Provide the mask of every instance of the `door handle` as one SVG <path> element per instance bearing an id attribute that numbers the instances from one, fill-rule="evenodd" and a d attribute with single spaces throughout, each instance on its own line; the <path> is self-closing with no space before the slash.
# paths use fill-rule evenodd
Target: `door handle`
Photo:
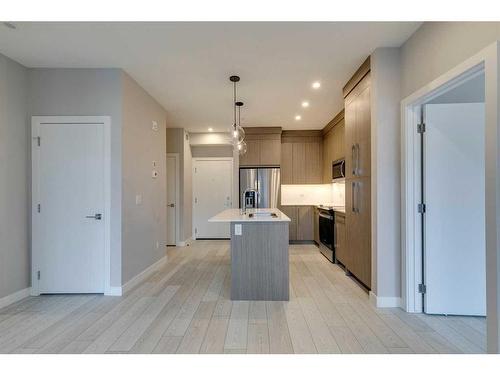
<path id="1" fill-rule="evenodd" d="M 101 220 L 102 218 L 102 214 L 99 213 L 94 215 L 88 216 L 86 216 L 86 218 L 98 220 Z"/>
<path id="2" fill-rule="evenodd" d="M 359 213 L 360 211 L 359 205 L 360 197 L 360 182 L 357 182 L 356 185 L 357 186 L 356 191 L 356 212 Z"/>
<path id="3" fill-rule="evenodd" d="M 168 207 L 175 207 L 175 204 L 173 203 L 169 204 L 168 203 Z"/>
<path id="4" fill-rule="evenodd" d="M 352 212 L 356 213 L 355 206 L 355 200 L 354 202 L 355 196 L 355 186 L 356 186 L 355 182 L 352 182 L 351 189 L 351 206 Z"/>
<path id="5" fill-rule="evenodd" d="M 353 144 L 351 148 L 351 154 L 352 170 L 352 174 L 355 175 L 356 175 L 355 158 L 355 145 Z"/>
<path id="6" fill-rule="evenodd" d="M 359 166 L 360 162 L 360 150 L 359 143 L 356 143 L 356 175 L 358 175 L 360 174 L 360 170 Z"/>

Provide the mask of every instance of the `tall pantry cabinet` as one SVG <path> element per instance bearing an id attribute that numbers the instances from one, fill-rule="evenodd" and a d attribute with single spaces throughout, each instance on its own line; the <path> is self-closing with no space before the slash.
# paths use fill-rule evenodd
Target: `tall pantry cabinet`
<path id="1" fill-rule="evenodd" d="M 344 88 L 345 108 L 345 144 L 346 178 L 345 185 L 347 245 L 351 253 L 345 265 L 346 269 L 350 272 L 371 290 L 371 188 L 370 184 L 371 168 L 371 148 L 370 135 L 371 120 L 370 105 L 370 67 L 368 58 Z"/>

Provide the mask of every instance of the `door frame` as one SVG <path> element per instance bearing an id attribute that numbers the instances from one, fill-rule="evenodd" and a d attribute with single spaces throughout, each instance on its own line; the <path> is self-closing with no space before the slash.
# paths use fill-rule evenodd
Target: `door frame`
<path id="1" fill-rule="evenodd" d="M 101 124 L 104 128 L 104 213 L 103 217 L 104 225 L 104 289 L 103 291 L 105 295 L 116 295 L 111 286 L 111 192 L 111 120 L 110 116 L 32 116 L 31 121 L 31 134 L 32 146 L 31 150 L 32 160 L 32 171 L 31 218 L 32 222 L 31 239 L 32 258 L 31 263 L 31 295 L 36 296 L 40 294 L 39 289 L 39 282 L 37 277 L 37 272 L 39 265 L 39 258 L 40 250 L 38 246 L 40 234 L 40 226 L 38 213 L 39 191 L 39 157 L 38 138 L 40 135 L 40 126 L 47 123 L 64 124 Z"/>
<path id="2" fill-rule="evenodd" d="M 234 157 L 196 157 L 192 159 L 192 202 L 192 238 L 196 241 L 195 226 L 195 219 L 196 215 L 195 206 L 195 166 L 197 161 L 231 161 L 231 167 L 232 171 L 231 178 L 231 193 L 232 197 L 231 202 L 231 206 L 234 207 Z"/>
<path id="3" fill-rule="evenodd" d="M 175 216 L 175 246 L 179 246 L 183 245 L 179 242 L 180 236 L 179 232 L 180 226 L 180 208 L 179 204 L 180 200 L 180 172 L 179 153 L 170 153 L 166 152 L 166 157 L 174 157 L 175 161 L 176 170 L 175 177 L 176 181 L 175 186 L 176 190 L 175 199 L 175 205 L 176 209 Z M 167 174 L 168 176 L 168 171 Z M 167 210 L 168 212 L 168 207 Z"/>
<path id="4" fill-rule="evenodd" d="M 500 108 L 499 104 L 500 94 L 500 68 L 499 43 L 495 42 L 478 53 L 410 95 L 401 101 L 401 236 L 402 258 L 401 270 L 402 292 L 402 307 L 409 312 L 422 312 L 422 305 L 418 285 L 421 281 L 421 267 L 422 263 L 421 250 L 421 224 L 417 206 L 421 198 L 420 175 L 420 154 L 419 137 L 416 131 L 417 125 L 420 121 L 420 106 L 483 72 L 485 76 L 485 137 L 486 241 L 486 278 L 487 300 L 487 347 L 489 353 L 498 353 L 500 349 L 500 302 L 498 296 L 500 292 L 500 234 L 498 228 L 500 221 L 500 172 L 497 160 L 500 152 Z"/>

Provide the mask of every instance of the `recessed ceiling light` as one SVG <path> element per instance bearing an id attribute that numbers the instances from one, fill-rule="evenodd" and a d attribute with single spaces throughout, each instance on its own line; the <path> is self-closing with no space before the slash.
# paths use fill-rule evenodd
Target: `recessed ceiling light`
<path id="1" fill-rule="evenodd" d="M 321 87 L 321 83 L 318 81 L 317 81 L 313 83 L 312 86 L 313 89 L 319 89 Z"/>
<path id="2" fill-rule="evenodd" d="M 211 132 L 213 131 L 213 128 L 209 127 L 211 128 L 208 128 L 208 131 Z"/>
<path id="3" fill-rule="evenodd" d="M 305 108 L 309 107 L 309 102 L 307 101 L 303 101 L 301 105 L 303 105 L 301 106 Z"/>
<path id="4" fill-rule="evenodd" d="M 296 122 L 297 121 L 301 120 L 301 116 L 300 115 L 296 115 L 295 118 Z"/>

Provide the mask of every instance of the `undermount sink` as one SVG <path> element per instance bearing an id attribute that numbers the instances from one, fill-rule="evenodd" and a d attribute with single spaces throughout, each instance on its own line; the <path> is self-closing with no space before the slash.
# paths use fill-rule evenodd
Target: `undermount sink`
<path id="1" fill-rule="evenodd" d="M 256 212 L 252 213 L 249 213 L 247 214 L 249 218 L 256 217 L 262 217 L 277 218 L 278 216 L 276 213 L 272 212 Z"/>

